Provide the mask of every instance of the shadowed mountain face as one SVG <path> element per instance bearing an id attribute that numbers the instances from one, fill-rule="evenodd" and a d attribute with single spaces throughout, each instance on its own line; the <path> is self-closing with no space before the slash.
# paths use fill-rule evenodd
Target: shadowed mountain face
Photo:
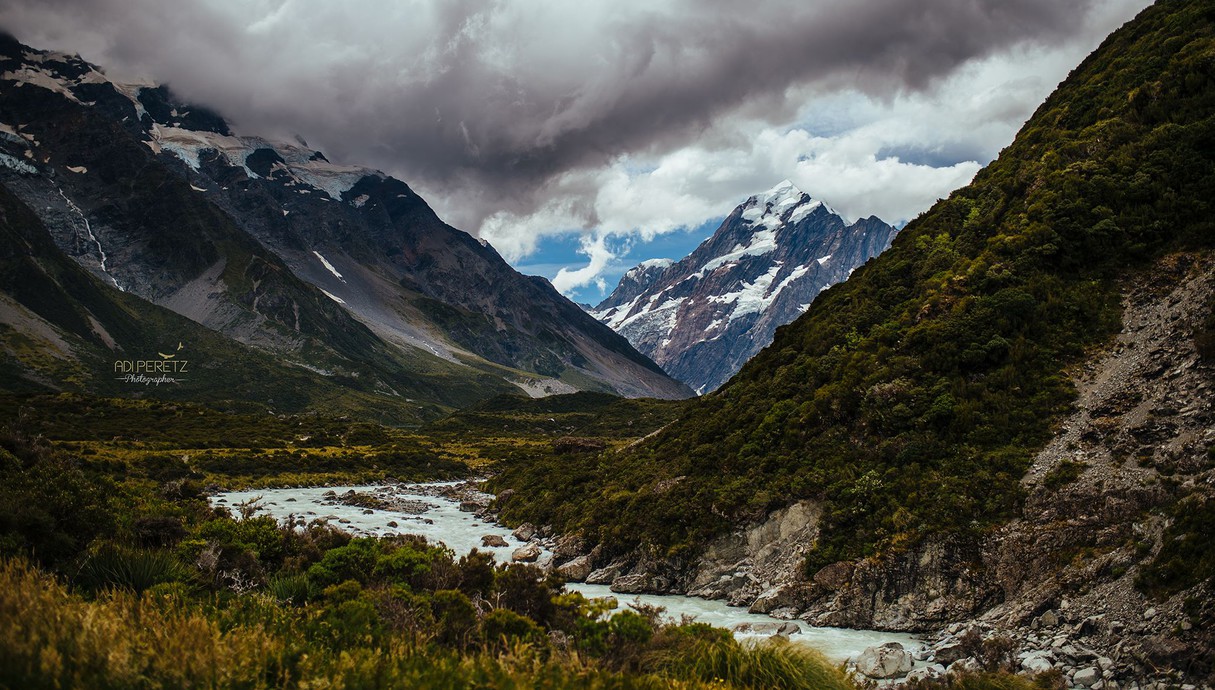
<path id="1" fill-rule="evenodd" d="M 355 381 L 364 389 L 456 407 L 520 387 L 535 395 L 593 389 L 628 396 L 683 397 L 691 393 L 619 336 L 558 294 L 545 280 L 519 275 L 488 246 L 442 222 L 406 184 L 373 170 L 332 164 L 301 141 L 281 142 L 234 135 L 222 118 L 206 109 L 178 102 L 167 88 L 116 84 L 79 58 L 31 50 L 11 39 L 0 40 L 0 183 L 35 212 L 59 249 L 110 287 L 161 305 L 232 339 L 331 378 Z"/>
<path id="2" fill-rule="evenodd" d="M 800 316 L 822 290 L 847 278 L 854 269 L 889 246 L 896 230 L 873 216 L 849 225 L 827 206 L 786 181 L 766 192 L 752 197 L 735 209 L 713 236 L 680 262 L 649 260 L 625 274 L 614 292 L 591 313 L 615 329 L 672 375 L 702 393 L 715 390 L 738 371 L 746 361 L 772 342 L 776 329 Z"/>

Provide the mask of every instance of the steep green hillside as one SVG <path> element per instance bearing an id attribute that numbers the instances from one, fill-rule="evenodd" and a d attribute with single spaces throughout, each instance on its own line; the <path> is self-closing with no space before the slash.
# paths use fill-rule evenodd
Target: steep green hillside
<path id="1" fill-rule="evenodd" d="M 505 517 L 586 529 L 617 551 L 649 541 L 674 556 L 691 551 L 725 526 L 801 498 L 819 498 L 825 505 L 823 533 L 808 567 L 900 547 L 934 531 L 982 529 L 1011 515 L 1019 501 L 1017 481 L 1075 395 L 1067 374 L 1120 325 L 1119 281 L 1171 250 L 1210 248 L 1215 234 L 1215 0 L 1159 3 L 1107 39 L 1038 110 L 1011 145 L 969 184 L 907 226 L 890 250 L 823 295 L 719 392 L 703 399 L 650 443 L 609 459 L 569 457 L 548 467 L 508 466 L 498 484 L 520 489 L 503 508 Z M 561 481 L 592 483 L 579 489 L 589 503 L 575 514 L 558 512 Z"/>

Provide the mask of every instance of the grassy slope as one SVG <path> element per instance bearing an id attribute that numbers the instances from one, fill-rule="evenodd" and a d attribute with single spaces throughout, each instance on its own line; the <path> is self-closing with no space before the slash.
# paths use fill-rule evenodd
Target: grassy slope
<path id="1" fill-rule="evenodd" d="M 689 552 L 725 526 L 802 497 L 820 498 L 826 506 L 823 535 L 808 567 L 904 545 L 931 531 L 981 529 L 1012 514 L 1019 502 L 1017 480 L 1074 396 L 1066 372 L 1119 328 L 1119 280 L 1167 251 L 1212 246 L 1215 166 L 1215 1 L 1159 3 L 1107 39 L 1038 110 L 1011 145 L 969 185 L 939 203 L 901 232 L 891 249 L 818 298 L 805 316 L 779 331 L 774 342 L 720 391 L 695 403 L 685 416 L 641 449 L 541 467 L 520 463 L 506 467 L 499 485 L 522 489 L 504 510 L 506 517 L 586 529 L 619 550 L 649 541 L 676 555 Z M 561 509 L 561 497 L 576 493 L 585 502 L 576 513 Z M 685 476 L 661 493 L 651 490 L 659 481 Z"/>

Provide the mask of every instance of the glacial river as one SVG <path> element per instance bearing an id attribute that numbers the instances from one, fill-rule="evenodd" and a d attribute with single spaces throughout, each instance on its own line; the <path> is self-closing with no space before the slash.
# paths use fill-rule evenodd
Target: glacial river
<path id="1" fill-rule="evenodd" d="M 459 510 L 459 502 L 438 494 L 447 482 L 400 486 L 343 486 L 267 489 L 221 493 L 211 497 L 212 504 L 230 508 L 238 516 L 238 504 L 257 499 L 257 514 L 267 514 L 280 521 L 325 519 L 331 524 L 358 536 L 384 536 L 394 534 L 419 534 L 434 542 L 442 542 L 460 556 L 473 549 L 491 552 L 498 561 L 509 562 L 514 549 L 522 545 L 507 528 L 480 519 L 471 513 Z M 749 613 L 746 608 L 732 607 L 721 601 L 676 595 L 629 595 L 612 593 L 607 586 L 570 583 L 566 586 L 589 597 L 615 596 L 623 606 L 633 602 L 663 607 L 673 620 L 687 615 L 699 621 L 731 629 L 741 623 L 786 623 L 766 615 Z M 815 648 L 832 661 L 841 662 L 857 656 L 867 647 L 893 641 L 902 643 L 909 650 L 918 649 L 922 644 L 909 634 L 810 626 L 802 621 L 794 621 L 802 631 L 790 639 Z M 352 490 L 406 502 L 402 510 L 377 510 L 338 504 L 332 498 Z M 482 535 L 500 535 L 509 544 L 505 547 L 482 547 Z M 541 557 L 541 563 L 552 556 L 547 551 Z M 756 637 L 751 634 L 737 633 L 738 637 Z"/>

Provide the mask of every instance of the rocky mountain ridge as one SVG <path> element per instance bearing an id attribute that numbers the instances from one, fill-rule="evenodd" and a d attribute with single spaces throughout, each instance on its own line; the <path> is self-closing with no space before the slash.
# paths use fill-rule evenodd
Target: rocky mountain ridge
<path id="1" fill-rule="evenodd" d="M 332 163 L 304 144 L 237 135 L 217 113 L 181 102 L 164 86 L 118 84 L 78 57 L 36 51 L 5 37 L 0 48 L 0 181 L 37 212 L 60 248 L 106 283 L 158 303 L 243 343 L 278 354 L 327 376 L 357 377 L 387 394 L 421 395 L 446 405 L 460 405 L 514 389 L 537 395 L 586 389 L 636 396 L 681 397 L 690 393 L 609 329 L 591 319 L 543 280 L 519 275 L 488 246 L 443 223 L 407 185 L 376 170 Z M 426 393 L 424 380 L 445 381 Z"/>
<path id="2" fill-rule="evenodd" d="M 677 262 L 665 259 L 648 260 L 627 272 L 611 295 L 593 309 L 592 314 L 629 339 L 632 344 L 660 364 L 670 374 L 703 394 L 719 387 L 752 356 L 771 342 L 776 329 L 801 315 L 822 290 L 847 278 L 851 271 L 888 247 L 897 230 L 872 216 L 848 225 L 835 211 L 786 180 L 766 192 L 750 197 L 729 215 L 715 233 L 688 256 Z"/>

